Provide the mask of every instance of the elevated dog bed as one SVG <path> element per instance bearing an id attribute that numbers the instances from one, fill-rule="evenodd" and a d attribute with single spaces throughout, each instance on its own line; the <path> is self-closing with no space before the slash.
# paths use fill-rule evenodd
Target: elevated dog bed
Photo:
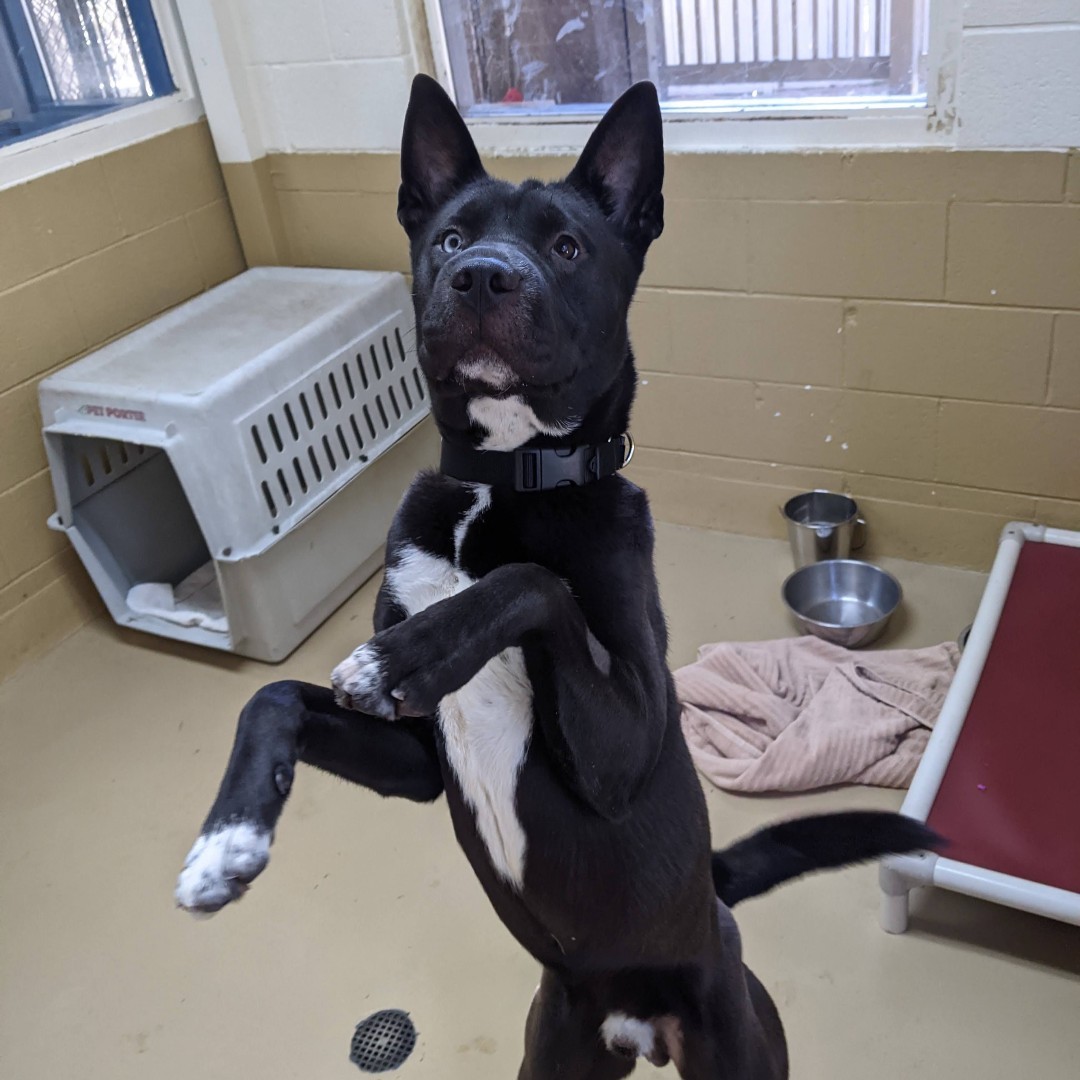
<path id="1" fill-rule="evenodd" d="M 1080 925 L 1080 802 L 1077 779 L 1080 768 L 1080 533 L 1014 522 L 1004 530 L 995 563 L 950 691 L 901 811 L 931 826 L 951 842 L 946 854 L 891 857 L 881 867 L 883 927 L 898 934 L 907 929 L 908 893 L 914 886 L 933 885 Z"/>

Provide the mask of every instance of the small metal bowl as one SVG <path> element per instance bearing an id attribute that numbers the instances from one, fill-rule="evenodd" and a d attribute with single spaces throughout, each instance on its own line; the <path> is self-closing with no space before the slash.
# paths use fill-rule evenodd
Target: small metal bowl
<path id="1" fill-rule="evenodd" d="M 823 561 L 802 567 L 789 576 L 782 586 L 783 600 L 798 622 L 802 631 L 847 648 L 856 648 L 870 644 L 880 636 L 903 598 L 900 584 L 891 574 L 872 564 L 856 560 L 838 559 Z"/>

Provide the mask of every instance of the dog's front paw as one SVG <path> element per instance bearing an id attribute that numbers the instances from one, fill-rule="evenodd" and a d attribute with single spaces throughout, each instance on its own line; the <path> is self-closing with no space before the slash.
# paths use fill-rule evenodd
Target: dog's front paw
<path id="1" fill-rule="evenodd" d="M 177 883 L 175 897 L 178 905 L 196 915 L 211 915 L 246 892 L 250 883 L 268 864 L 272 832 L 251 822 L 236 821 L 213 828 L 199 837 L 187 857 Z"/>
<path id="2" fill-rule="evenodd" d="M 387 684 L 387 665 L 375 643 L 370 642 L 359 647 L 332 671 L 331 680 L 337 702 L 341 706 L 392 721 L 398 718 L 400 703 Z"/>
<path id="3" fill-rule="evenodd" d="M 423 612 L 377 634 L 368 644 L 361 646 L 334 669 L 331 679 L 339 705 L 389 720 L 433 715 L 442 697 L 458 688 L 463 683 L 455 681 L 453 659 L 446 655 L 445 635 L 440 633 L 438 625 L 425 617 L 427 613 Z"/>

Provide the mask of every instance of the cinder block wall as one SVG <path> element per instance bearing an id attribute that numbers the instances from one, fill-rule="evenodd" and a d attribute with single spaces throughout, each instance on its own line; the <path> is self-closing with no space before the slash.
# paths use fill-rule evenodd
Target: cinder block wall
<path id="1" fill-rule="evenodd" d="M 201 122 L 0 191 L 0 679 L 22 660 L 55 644 L 101 610 L 97 597 L 64 536 L 48 531 L 45 520 L 55 508 L 43 448 L 36 390 L 42 376 L 169 308 L 240 272 L 245 267 L 206 124 Z"/>
<path id="2" fill-rule="evenodd" d="M 632 474 L 648 488 L 659 519 L 759 535 L 783 535 L 778 505 L 792 493 L 817 486 L 849 491 L 858 499 L 871 523 L 869 552 L 986 569 L 1003 523 L 1019 517 L 1080 529 L 1080 156 L 1075 152 L 931 151 L 673 155 L 668 159 L 667 228 L 650 255 L 631 321 L 641 378 L 633 432 L 641 450 Z M 256 163 L 270 179 L 285 245 L 278 258 L 300 264 L 408 270 L 406 244 L 394 217 L 398 168 L 396 155 L 288 153 Z M 487 163 L 492 171 L 512 179 L 562 176 L 572 160 L 508 158 Z M 226 165 L 226 174 L 254 170 L 251 165 Z"/>

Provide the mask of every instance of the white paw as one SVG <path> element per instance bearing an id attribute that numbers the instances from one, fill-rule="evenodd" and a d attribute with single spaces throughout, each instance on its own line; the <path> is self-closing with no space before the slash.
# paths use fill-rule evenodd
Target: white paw
<path id="1" fill-rule="evenodd" d="M 601 1026 L 601 1036 L 609 1051 L 619 1056 L 630 1058 L 651 1057 L 655 1051 L 655 1031 L 651 1022 L 634 1018 L 622 1012 L 613 1012 L 606 1017 Z"/>
<path id="2" fill-rule="evenodd" d="M 336 666 L 331 675 L 331 681 L 338 705 L 392 720 L 398 716 L 395 699 L 387 693 L 385 686 L 385 666 L 376 647 L 368 643 L 357 648 L 351 655 Z"/>
<path id="3" fill-rule="evenodd" d="M 253 823 L 241 821 L 222 826 L 198 838 L 188 855 L 176 886 L 175 897 L 179 906 L 195 914 L 210 915 L 245 893 L 249 884 L 265 867 L 269 859 L 272 835 L 270 831 Z"/>

